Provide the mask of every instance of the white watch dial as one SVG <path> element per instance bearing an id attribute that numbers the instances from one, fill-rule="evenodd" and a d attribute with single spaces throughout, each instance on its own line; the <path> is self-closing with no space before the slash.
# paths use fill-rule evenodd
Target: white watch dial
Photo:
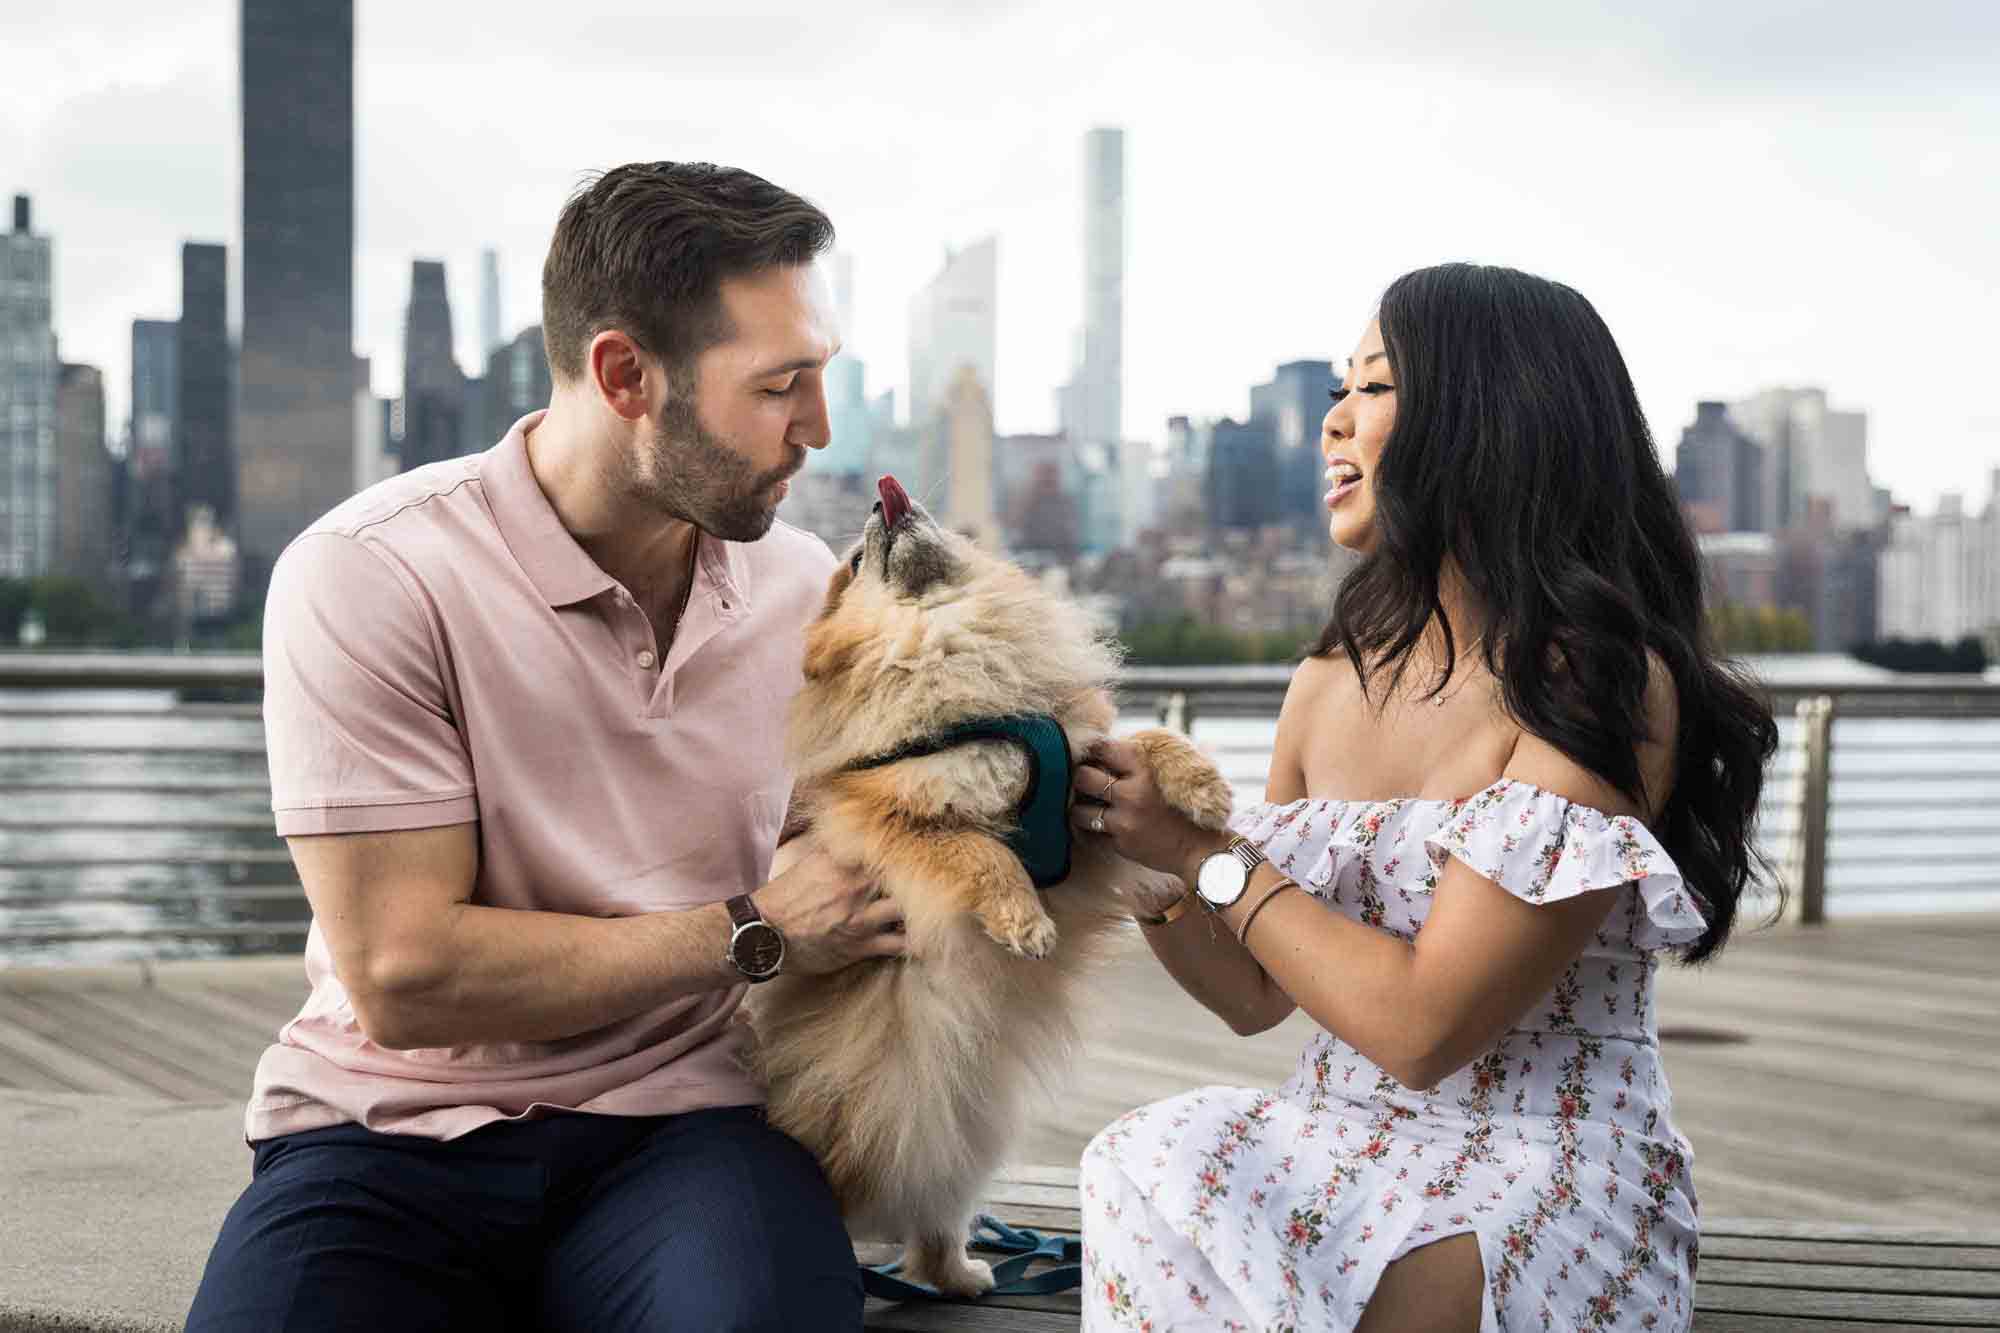
<path id="1" fill-rule="evenodd" d="M 1203 899 L 1215 907 L 1226 907 L 1235 902 L 1243 893 L 1249 876 L 1248 870 L 1234 854 L 1225 851 L 1206 857 L 1198 870 L 1197 889 Z"/>

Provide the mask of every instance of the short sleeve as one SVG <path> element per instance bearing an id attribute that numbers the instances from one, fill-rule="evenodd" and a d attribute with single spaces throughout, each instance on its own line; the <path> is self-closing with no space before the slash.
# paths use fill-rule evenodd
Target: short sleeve
<path id="1" fill-rule="evenodd" d="M 267 596 L 263 630 L 264 716 L 274 815 L 279 836 L 416 829 L 474 821 L 478 816 L 470 758 L 453 719 L 435 637 L 421 604 L 388 560 L 351 536 L 326 531 L 307 534 L 293 543 L 275 565 Z"/>
<path id="2" fill-rule="evenodd" d="M 1707 928 L 1703 902 L 1650 831 L 1631 815 L 1612 816 L 1527 784 L 1505 778 L 1466 800 L 1455 816 L 1425 840 L 1432 866 L 1441 874 L 1448 859 L 1457 859 L 1523 901 L 1539 904 L 1571 898 L 1587 892 L 1631 886 L 1637 897 L 1630 944 L 1647 952 L 1693 943 Z"/>

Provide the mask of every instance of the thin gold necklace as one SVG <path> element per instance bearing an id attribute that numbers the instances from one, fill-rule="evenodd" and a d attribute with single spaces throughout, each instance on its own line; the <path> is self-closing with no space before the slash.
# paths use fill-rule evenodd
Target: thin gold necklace
<path id="1" fill-rule="evenodd" d="M 1452 667 L 1453 673 L 1457 674 L 1462 664 L 1473 655 L 1484 641 L 1483 633 L 1455 658 Z M 1430 700 L 1435 708 L 1442 708 L 1448 700 L 1454 697 L 1463 690 L 1470 679 L 1469 675 L 1464 682 L 1446 692 L 1439 693 Z"/>

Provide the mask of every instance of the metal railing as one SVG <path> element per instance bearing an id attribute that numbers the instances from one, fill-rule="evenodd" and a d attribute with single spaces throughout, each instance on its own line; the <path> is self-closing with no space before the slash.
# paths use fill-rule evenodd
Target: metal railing
<path id="1" fill-rule="evenodd" d="M 111 953 L 295 949 L 308 921 L 287 851 L 272 831 L 258 697 L 262 670 L 255 654 L 179 655 L 0 653 L 0 810 L 0 964 L 27 957 L 74 962 Z M 2000 684 L 1940 676 L 1858 684 L 1789 683 L 1767 687 L 1784 739 L 1768 777 L 1759 839 L 1789 884 L 1793 915 L 1809 923 L 1825 919 L 1830 898 L 1840 910 L 1896 910 L 1909 901 L 2000 910 Z M 1119 681 L 1121 711 L 1196 732 L 1241 793 L 1261 790 L 1272 722 L 1292 672 L 1288 666 L 1128 668 Z"/>

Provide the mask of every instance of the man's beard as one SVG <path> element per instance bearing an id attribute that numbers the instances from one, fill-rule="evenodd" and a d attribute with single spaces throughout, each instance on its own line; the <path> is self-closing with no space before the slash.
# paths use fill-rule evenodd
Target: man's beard
<path id="1" fill-rule="evenodd" d="M 767 533 L 775 519 L 777 504 L 771 493 L 777 483 L 791 476 L 804 464 L 803 448 L 795 459 L 761 474 L 721 439 L 704 429 L 691 396 L 675 395 L 666 406 L 653 441 L 649 475 L 634 475 L 633 488 L 668 514 L 722 540 L 744 542 L 758 540 Z"/>

